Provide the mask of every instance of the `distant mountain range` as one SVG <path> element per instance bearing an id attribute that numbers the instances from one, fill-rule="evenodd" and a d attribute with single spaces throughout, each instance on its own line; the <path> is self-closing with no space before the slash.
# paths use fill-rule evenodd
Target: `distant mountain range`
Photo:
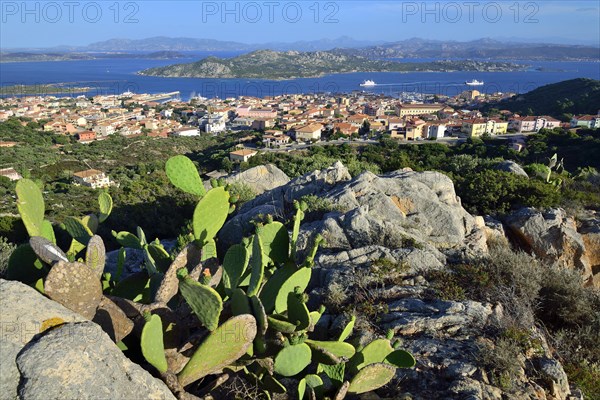
<path id="1" fill-rule="evenodd" d="M 375 60 L 355 55 L 348 55 L 336 50 L 332 51 L 304 52 L 293 51 L 279 52 L 268 50 L 260 50 L 232 58 L 208 57 L 196 62 L 147 69 L 139 72 L 140 75 L 171 77 L 204 78 L 242 78 L 265 79 L 287 79 L 317 77 L 329 74 L 361 72 L 435 72 L 468 71 L 504 72 L 528 69 L 528 66 L 504 62 L 486 62 L 471 60 L 459 60 L 413 63 L 408 63 L 384 60 Z"/>
<path id="2" fill-rule="evenodd" d="M 482 39 L 466 42 L 429 40 L 415 38 L 404 41 L 355 49 L 345 49 L 346 54 L 358 55 L 371 58 L 449 58 L 472 59 L 500 59 L 523 60 L 583 60 L 600 61 L 600 48 L 589 46 L 555 44 L 506 42 L 490 39 Z"/>
<path id="3" fill-rule="evenodd" d="M 543 43 L 526 43 L 519 41 L 501 41 L 487 38 L 464 42 L 445 40 L 435 40 L 415 38 L 394 42 L 356 40 L 347 36 L 337 38 L 312 41 L 302 41 L 289 43 L 277 42 L 254 44 L 198 38 L 176 38 L 160 36 L 143 39 L 112 39 L 83 46 L 61 46 L 48 49 L 11 49 L 11 51 L 64 52 L 149 52 L 170 51 L 183 52 L 206 51 L 230 51 L 249 52 L 257 50 L 268 49 L 276 51 L 323 51 L 337 49 L 345 49 L 348 54 L 376 58 L 453 58 L 551 60 L 600 60 L 600 48 L 592 46 Z"/>
<path id="4" fill-rule="evenodd" d="M 252 44 L 230 41 L 225 41 L 213 39 L 159 36 L 145 39 L 123 39 L 117 38 L 93 43 L 86 46 L 57 46 L 50 49 L 46 48 L 26 49 L 11 49 L 11 51 L 44 51 L 81 52 L 144 52 L 167 51 L 251 51 L 263 49 L 269 49 L 283 51 L 289 50 L 308 51 L 328 50 L 335 48 L 354 48 L 371 46 L 385 43 L 385 41 L 378 41 L 356 40 L 348 36 L 344 36 L 334 39 L 325 39 L 310 41 L 300 41 L 287 43 L 283 42 L 273 42 Z"/>

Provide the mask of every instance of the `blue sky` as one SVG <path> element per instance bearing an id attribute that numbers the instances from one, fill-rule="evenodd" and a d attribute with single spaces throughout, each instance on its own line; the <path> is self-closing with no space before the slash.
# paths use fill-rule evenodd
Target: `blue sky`
<path id="1" fill-rule="evenodd" d="M 49 47 L 59 45 L 83 45 L 112 38 L 125 38 L 136 39 L 158 36 L 207 38 L 252 43 L 279 41 L 315 40 L 346 35 L 356 39 L 393 41 L 414 37 L 434 39 L 470 40 L 485 37 L 508 39 L 512 38 L 580 43 L 600 43 L 600 7 L 598 1 L 555 1 L 549 0 L 527 1 L 371 1 L 244 1 L 234 2 L 189 0 L 185 1 L 157 1 L 153 0 L 131 1 L 15 1 L 1 0 L 0 48 Z"/>

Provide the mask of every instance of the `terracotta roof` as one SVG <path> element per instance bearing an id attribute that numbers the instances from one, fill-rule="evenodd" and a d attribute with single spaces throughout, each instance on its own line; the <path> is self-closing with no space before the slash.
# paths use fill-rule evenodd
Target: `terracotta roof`
<path id="1" fill-rule="evenodd" d="M 101 174 L 103 174 L 103 172 L 98 170 L 92 169 L 88 169 L 90 170 L 86 170 L 74 173 L 74 177 L 75 176 L 82 178 L 86 178 Z"/>
<path id="2" fill-rule="evenodd" d="M 253 155 L 257 153 L 257 151 L 246 149 L 241 149 L 243 150 L 238 150 L 230 152 L 230 154 L 241 156 Z"/>

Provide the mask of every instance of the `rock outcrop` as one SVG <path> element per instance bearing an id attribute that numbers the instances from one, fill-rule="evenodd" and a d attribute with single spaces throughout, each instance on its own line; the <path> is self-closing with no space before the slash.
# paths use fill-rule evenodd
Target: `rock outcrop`
<path id="1" fill-rule="evenodd" d="M 86 320 L 80 315 L 45 297 L 32 288 L 22 283 L 0 279 L 0 399 L 97 399 L 102 398 L 125 399 L 141 398 L 156 399 L 175 399 L 163 382 L 155 378 L 126 357 L 99 325 Z M 39 333 L 53 323 L 65 323 L 59 326 Z"/>
<path id="2" fill-rule="evenodd" d="M 338 162 L 333 167 L 297 178 L 285 185 L 270 191 L 243 205 L 238 214 L 225 225 L 220 234 L 221 240 L 228 244 L 236 243 L 252 230 L 251 220 L 260 215 L 284 216 L 291 208 L 294 200 L 299 200 L 308 195 L 316 195 L 331 203 L 332 211 L 319 221 L 304 227 L 305 231 L 322 233 L 326 240 L 326 248 L 338 250 L 349 250 L 371 245 L 379 245 L 391 248 L 413 247 L 415 243 L 436 248 L 448 253 L 467 251 L 485 251 L 485 225 L 483 219 L 473 217 L 462 207 L 451 180 L 443 174 L 431 172 L 398 171 L 379 176 L 366 171 L 352 180 L 345 166 Z"/>
<path id="3" fill-rule="evenodd" d="M 248 186 L 258 195 L 262 194 L 265 192 L 286 184 L 291 180 L 285 173 L 275 166 L 271 164 L 267 164 L 268 165 L 254 167 L 247 170 L 227 177 L 226 180 L 229 183 L 241 183 Z"/>
<path id="4" fill-rule="evenodd" d="M 451 180 L 441 173 L 402 170 L 378 176 L 367 171 L 352 179 L 345 165 L 338 162 L 332 167 L 290 180 L 269 166 L 252 169 L 273 181 L 259 183 L 264 193 L 240 207 L 219 233 L 220 246 L 227 247 L 254 232 L 253 220 L 267 215 L 288 222 L 294 213 L 293 201 L 317 195 L 321 205 L 329 205 L 318 213 L 308 212 L 298 238 L 299 249 L 307 249 L 318 233 L 326 239 L 317 254 L 309 288 L 309 310 L 327 303 L 328 309 L 315 328 L 315 334 L 334 338 L 345 324 L 343 311 L 353 310 L 361 313 L 353 339 L 363 344 L 391 329 L 403 348 L 413 353 L 417 361 L 416 368 L 398 370 L 396 379 L 401 385 L 383 390 L 381 394 L 401 399 L 403 391 L 413 400 L 440 398 L 480 400 L 514 398 L 523 399 L 572 400 L 580 398 L 570 385 L 562 365 L 555 359 L 542 333 L 531 327 L 533 340 L 538 344 L 535 351 L 515 350 L 513 378 L 510 389 L 498 383 L 481 361 L 482 348 L 495 349 L 500 346 L 491 339 L 508 313 L 502 305 L 481 301 L 440 298 L 435 291 L 436 276 L 449 276 L 449 263 L 487 254 L 489 241 L 505 240 L 505 229 L 500 221 L 470 215 L 462 206 Z M 0 280 L 0 372 L 1 398 L 170 399 L 175 398 L 164 384 L 127 358 L 100 327 L 39 294 L 36 290 L 20 283 Z M 595 214 L 577 224 L 559 209 L 544 213 L 525 208 L 506 219 L 507 230 L 541 258 L 587 274 L 588 282 L 598 276 L 599 220 Z M 44 322 L 57 317 L 66 323 L 40 333 Z M 134 273 L 143 259 L 138 253 L 125 268 L 126 273 Z M 107 270 L 115 264 L 115 253 L 108 256 Z M 250 177 L 239 174 L 236 179 L 249 183 Z"/>
<path id="5" fill-rule="evenodd" d="M 91 322 L 81 322 L 62 325 L 32 340 L 18 355 L 17 364 L 22 377 L 19 387 L 19 397 L 25 399 L 86 399 L 93 400 L 102 398 L 123 399 L 148 399 L 159 400 L 176 399 L 163 382 L 153 377 L 138 365 L 130 361 L 99 326 Z"/>
<path id="6" fill-rule="evenodd" d="M 600 221 L 596 218 L 589 218 L 579 229 L 575 220 L 567 215 L 563 209 L 552 209 L 544 212 L 529 208 L 524 208 L 508 216 L 505 221 L 511 235 L 520 246 L 526 250 L 532 252 L 541 259 L 550 263 L 555 263 L 562 267 L 576 270 L 581 274 L 586 285 L 600 287 L 599 265 Z"/>
<path id="7" fill-rule="evenodd" d="M 511 173 L 528 178 L 530 178 L 529 177 L 526 171 L 517 163 L 508 159 L 497 164 L 495 167 L 498 170 Z"/>

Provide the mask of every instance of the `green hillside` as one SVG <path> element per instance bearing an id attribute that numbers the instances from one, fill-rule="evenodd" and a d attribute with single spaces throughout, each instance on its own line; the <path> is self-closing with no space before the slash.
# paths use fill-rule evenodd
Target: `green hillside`
<path id="1" fill-rule="evenodd" d="M 562 116 L 565 114 L 596 114 L 600 108 L 600 81 L 591 79 L 579 78 L 544 86 L 527 93 L 513 97 L 495 104 L 488 105 L 485 109 L 495 108 L 508 110 L 521 114 Z"/>
<path id="2" fill-rule="evenodd" d="M 171 77 L 217 78 L 289 79 L 304 77 L 319 77 L 327 74 L 361 72 L 429 72 L 471 71 L 502 72 L 521 70 L 528 68 L 526 65 L 503 62 L 488 62 L 469 60 L 447 60 L 431 62 L 407 63 L 377 60 L 373 60 L 363 57 L 343 54 L 333 51 L 309 52 L 299 52 L 295 51 L 279 52 L 268 50 L 261 50 L 228 59 L 224 58 L 210 57 L 191 63 L 172 65 L 147 69 L 139 72 L 140 75 Z"/>

